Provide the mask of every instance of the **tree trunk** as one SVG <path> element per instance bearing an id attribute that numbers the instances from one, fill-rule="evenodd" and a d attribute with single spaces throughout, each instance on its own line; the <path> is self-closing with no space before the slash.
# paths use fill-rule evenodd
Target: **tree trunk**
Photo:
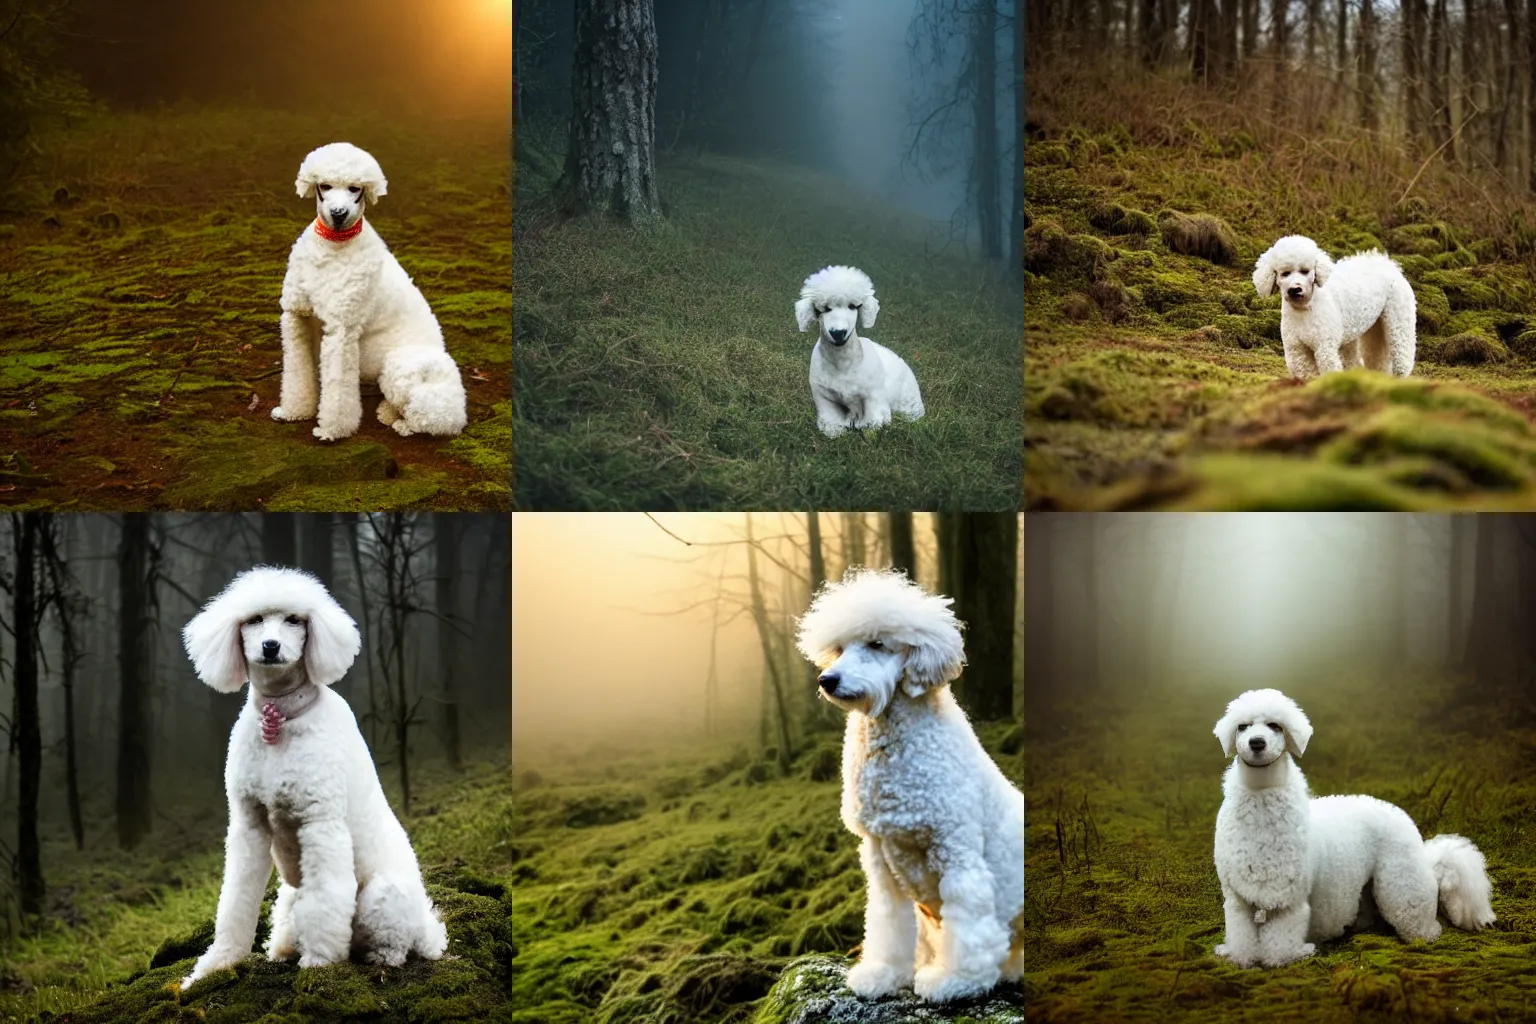
<path id="1" fill-rule="evenodd" d="M 301 557 L 298 563 L 301 567 L 315 575 L 329 589 L 334 589 L 334 556 L 332 542 L 333 512 L 307 513 L 301 517 L 302 535 Z M 267 513 L 263 518 L 270 517 L 274 513 Z"/>
<path id="2" fill-rule="evenodd" d="M 866 564 L 864 529 L 862 513 L 856 512 L 846 512 L 841 514 L 844 539 L 844 570 Z"/>
<path id="3" fill-rule="evenodd" d="M 566 206 L 573 212 L 602 211 L 638 224 L 661 217 L 654 160 L 657 46 L 652 0 L 577 0 L 573 78 L 573 106 L 562 189 L 567 193 Z"/>
<path id="4" fill-rule="evenodd" d="M 1476 0 L 1464 0 L 1464 16 L 1462 26 L 1461 76 L 1462 80 L 1461 99 L 1461 139 L 1465 156 L 1469 165 L 1474 163 L 1480 126 L 1475 127 L 1468 123 L 1475 117 L 1479 106 L 1477 96 L 1480 75 L 1478 41 L 1481 14 Z"/>
<path id="5" fill-rule="evenodd" d="M 1462 657 L 1463 670 L 1470 674 L 1479 686 L 1492 687 L 1499 683 L 1496 657 L 1500 631 L 1498 627 L 1499 597 L 1496 586 L 1497 547 L 1495 531 L 1500 517 L 1489 512 L 1476 516 L 1470 614 L 1467 641 Z"/>
<path id="6" fill-rule="evenodd" d="M 1322 30 L 1322 0 L 1306 0 L 1305 57 L 1308 68 L 1315 66 L 1318 44 Z"/>
<path id="7" fill-rule="evenodd" d="M 1287 98 L 1289 94 L 1288 81 L 1288 28 L 1289 0 L 1272 0 L 1272 24 L 1271 28 L 1272 58 L 1274 65 L 1274 86 L 1272 94 L 1272 114 L 1278 119 L 1285 111 Z"/>
<path id="8" fill-rule="evenodd" d="M 1026 516 L 1024 527 L 1025 564 L 1025 680 L 1026 706 L 1032 728 L 1044 728 L 1054 724 L 1058 713 L 1055 690 L 1055 665 L 1054 608 L 1055 592 L 1054 553 L 1056 513 L 1040 513 Z"/>
<path id="9" fill-rule="evenodd" d="M 1100 648 L 1098 623 L 1100 619 L 1100 597 L 1098 585 L 1099 566 L 1097 552 L 1097 535 L 1101 519 L 1095 515 L 1074 516 L 1071 520 L 1081 533 L 1081 539 L 1077 546 L 1080 556 L 1079 571 L 1084 582 L 1084 616 L 1081 621 L 1085 623 L 1087 634 L 1082 645 L 1083 659 L 1081 686 L 1088 693 L 1097 693 L 1101 682 Z"/>
<path id="10" fill-rule="evenodd" d="M 780 733 L 780 749 L 777 757 L 781 768 L 787 772 L 793 756 L 793 751 L 789 729 L 789 717 L 777 658 L 773 648 L 771 632 L 757 568 L 757 551 L 753 531 L 752 513 L 746 514 L 747 545 L 751 607 L 754 622 L 757 628 L 765 664 L 769 674 Z"/>
<path id="11" fill-rule="evenodd" d="M 1358 24 L 1358 90 L 1360 97 L 1360 122 L 1362 127 L 1373 131 L 1379 127 L 1379 117 L 1377 101 L 1375 20 L 1373 0 L 1361 0 Z"/>
<path id="12" fill-rule="evenodd" d="M 891 567 L 904 571 L 909 578 L 916 579 L 916 561 L 912 517 L 911 512 L 890 512 L 888 516 L 891 540 Z"/>
<path id="13" fill-rule="evenodd" d="M 1417 149 L 1424 132 L 1424 121 L 1421 96 L 1424 86 L 1424 56 L 1423 51 L 1425 8 L 1425 0 L 1403 0 L 1401 9 L 1402 25 L 1402 58 L 1404 85 L 1404 120 L 1408 145 Z"/>
<path id="14" fill-rule="evenodd" d="M 437 649 L 438 673 L 441 686 L 443 741 L 450 766 L 456 771 L 462 770 L 462 759 L 457 689 L 458 667 L 456 653 L 465 640 L 460 634 L 461 619 L 458 598 L 460 541 L 457 524 L 458 516 L 452 513 L 435 513 L 434 518 L 434 542 L 436 559 L 435 594 L 437 617 Z"/>
<path id="15" fill-rule="evenodd" d="M 298 565 L 295 513 L 262 513 L 261 518 L 262 548 L 263 562 L 268 565 L 294 567 Z"/>
<path id="16" fill-rule="evenodd" d="M 155 602 L 149 516 L 144 513 L 126 513 L 122 516 L 121 535 L 118 551 L 119 614 L 118 645 L 119 709 L 115 808 L 119 846 L 132 849 L 151 828 L 150 783 L 150 754 L 152 735 L 150 691 L 153 669 Z"/>
<path id="17" fill-rule="evenodd" d="M 1258 25 L 1260 18 L 1260 7 L 1259 0 L 1242 0 L 1242 26 L 1243 36 L 1241 52 L 1243 64 L 1247 65 L 1257 50 Z"/>
<path id="18" fill-rule="evenodd" d="M 997 10 L 995 0 L 986 0 L 975 7 L 972 50 L 977 79 L 973 100 L 973 157 L 970 177 L 974 185 L 974 200 L 983 255 L 987 259 L 1001 259 L 1003 255 L 1000 184 L 1001 170 L 1001 153 L 998 136 L 996 102 L 998 86 L 996 60 L 997 36 Z"/>
<path id="19" fill-rule="evenodd" d="M 1208 83 L 1212 76 L 1212 66 L 1211 40 L 1215 26 L 1215 0 L 1191 0 L 1189 39 L 1190 60 L 1193 80 L 1198 83 Z"/>
<path id="20" fill-rule="evenodd" d="M 1428 86 L 1431 124 L 1436 146 L 1442 147 L 1447 163 L 1456 163 L 1456 144 L 1453 140 L 1453 119 L 1450 97 L 1449 57 L 1450 51 L 1447 0 L 1435 0 L 1430 21 Z"/>
<path id="21" fill-rule="evenodd" d="M 37 831 L 42 752 L 38 687 L 38 617 L 36 579 L 37 545 L 43 513 L 28 512 L 11 516 L 16 558 L 13 601 L 14 657 L 14 721 L 12 726 L 20 773 L 18 834 L 15 865 L 20 909 L 26 918 L 41 914 L 44 889 Z"/>
<path id="22" fill-rule="evenodd" d="M 1442 661 L 1446 671 L 1453 671 L 1460 667 L 1460 656 L 1463 649 L 1461 624 L 1464 620 L 1466 560 L 1466 537 L 1475 520 L 1472 514 L 1451 514 L 1447 558 L 1447 598 L 1445 648 Z"/>
<path id="23" fill-rule="evenodd" d="M 1343 95 L 1345 83 L 1350 69 L 1350 59 L 1348 47 L 1348 0 L 1338 0 L 1336 21 L 1335 58 L 1336 94 Z"/>
<path id="24" fill-rule="evenodd" d="M 1529 191 L 1536 195 L 1536 0 L 1527 0 L 1527 21 L 1525 37 L 1526 47 L 1526 66 L 1528 95 L 1526 99 L 1528 184 Z M 1446 0 L 1437 0 L 1438 4 L 1442 6 Z"/>
<path id="25" fill-rule="evenodd" d="M 978 720 L 999 720 L 1013 717 L 1012 692 L 1015 585 L 1013 569 L 1017 558 L 1017 515 L 1013 513 L 958 513 L 958 576 L 961 581 L 953 608 L 958 618 L 966 624 L 967 669 L 958 681 L 961 702 L 971 717 Z"/>

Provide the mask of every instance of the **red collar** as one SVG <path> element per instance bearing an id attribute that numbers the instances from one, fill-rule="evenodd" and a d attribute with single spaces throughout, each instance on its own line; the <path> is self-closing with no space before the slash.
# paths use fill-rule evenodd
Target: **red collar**
<path id="1" fill-rule="evenodd" d="M 348 241 L 357 236 L 363 229 L 363 218 L 359 218 L 357 222 L 350 228 L 340 231 L 329 228 L 318 216 L 314 223 L 315 228 L 318 235 L 328 241 L 340 243 Z"/>

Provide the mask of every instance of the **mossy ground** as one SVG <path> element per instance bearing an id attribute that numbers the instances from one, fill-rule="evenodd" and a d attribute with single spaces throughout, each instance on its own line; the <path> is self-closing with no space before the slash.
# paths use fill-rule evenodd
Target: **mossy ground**
<path id="1" fill-rule="evenodd" d="M 47 927 L 7 949 L 0 984 L 0 1021 L 49 1020 L 91 1022 L 208 1020 L 236 1024 L 258 1020 L 475 1021 L 500 1018 L 508 1003 L 511 897 L 506 874 L 513 827 L 510 786 L 505 766 L 482 764 L 459 776 L 432 766 L 418 772 L 411 818 L 405 821 L 433 897 L 450 929 L 449 956 L 435 962 L 413 960 L 397 970 L 350 963 L 302 972 L 293 963 L 275 964 L 258 954 L 180 994 L 174 988 L 208 944 L 222 871 L 223 808 L 205 799 L 179 806 L 176 814 L 159 817 L 150 839 L 133 851 L 119 850 L 111 833 L 92 834 L 85 850 L 77 853 L 62 829 L 46 829 L 44 859 L 50 909 Z"/>
<path id="2" fill-rule="evenodd" d="M 529 1024 L 680 1024 L 697 1021 L 726 1024 L 750 1021 L 789 958 L 811 953 L 846 954 L 861 942 L 864 895 L 856 842 L 839 821 L 838 736 L 828 735 L 781 773 L 775 760 L 755 760 L 744 753 L 615 751 L 606 756 L 568 754 L 518 762 L 514 783 L 518 830 L 512 850 L 515 899 L 514 1019 Z M 1004 771 L 1017 781 L 1023 770 L 1017 728 L 1002 722 L 978 729 Z"/>
<path id="3" fill-rule="evenodd" d="M 1026 829 L 1026 987 L 1030 1022 L 1165 1020 L 1226 1022 L 1258 1012 L 1270 1022 L 1521 1020 L 1535 992 L 1530 966 L 1536 943 L 1536 849 L 1529 837 L 1536 820 L 1536 781 L 1526 757 L 1536 739 L 1528 708 L 1462 703 L 1452 685 L 1400 678 L 1389 688 L 1337 681 L 1285 688 L 1306 710 L 1315 730 L 1302 764 L 1314 795 L 1363 792 L 1394 803 L 1409 812 L 1425 835 L 1452 831 L 1470 837 L 1487 856 L 1498 920 L 1490 930 L 1472 934 L 1449 927 L 1435 943 L 1403 942 L 1385 924 L 1320 945 L 1315 956 L 1284 968 L 1241 970 L 1211 953 L 1223 934 L 1222 896 L 1211 856 L 1225 765 L 1211 727 L 1240 687 L 1171 694 L 1150 689 L 1111 704 L 1078 707 L 1072 723 L 1052 736 L 1029 737 L 1026 782 L 1031 797 Z"/>
<path id="4" fill-rule="evenodd" d="M 1376 509 L 1528 508 L 1536 505 L 1531 416 L 1536 406 L 1536 293 L 1531 284 L 1532 236 L 1520 198 L 1467 202 L 1468 178 L 1433 166 L 1406 191 L 1420 160 L 1336 123 L 1289 128 L 1248 116 L 1240 100 L 1162 77 L 1101 75 L 1046 66 L 1031 73 L 1032 134 L 1026 145 L 1026 500 L 1033 508 Z M 1418 295 L 1418 360 L 1408 393 L 1361 370 L 1350 384 L 1325 381 L 1299 390 L 1288 378 L 1281 351 L 1279 298 L 1259 299 L 1250 280 L 1253 262 L 1277 237 L 1306 233 L 1337 257 L 1378 246 L 1398 259 Z M 1230 229 L 1194 225 L 1181 214 L 1216 217 Z"/>
<path id="5" fill-rule="evenodd" d="M 494 120 L 372 114 L 346 118 L 343 135 L 377 155 L 390 181 L 389 194 L 369 216 L 435 310 L 468 391 L 470 428 L 459 438 L 400 437 L 373 417 L 378 392 L 365 389 L 363 424 L 357 436 L 331 445 L 312 438 L 311 424 L 278 424 L 269 417 L 280 387 L 279 293 L 290 246 L 314 213 L 312 201 L 295 197 L 291 183 L 304 153 L 336 138 L 335 117 L 252 109 L 178 109 L 102 115 L 47 140 L 0 222 L 0 484 L 9 505 L 61 509 L 480 509 L 510 507 L 510 157 L 505 125 Z"/>
<path id="6" fill-rule="evenodd" d="M 525 158 L 519 166 L 516 223 L 516 501 L 521 508 L 613 509 L 872 508 L 1016 509 L 1021 471 L 1019 440 L 1020 323 L 1017 281 L 924 235 L 924 224 L 833 178 L 757 159 L 663 157 L 658 171 L 667 222 L 645 233 L 589 217 L 566 222 L 555 215 L 550 189 L 559 160 Z M 869 336 L 897 352 L 915 369 L 926 407 L 924 419 L 828 439 L 817 430 L 807 374 L 815 334 L 798 332 L 792 308 L 805 277 L 827 264 L 856 264 L 872 277 L 882 308 Z"/>

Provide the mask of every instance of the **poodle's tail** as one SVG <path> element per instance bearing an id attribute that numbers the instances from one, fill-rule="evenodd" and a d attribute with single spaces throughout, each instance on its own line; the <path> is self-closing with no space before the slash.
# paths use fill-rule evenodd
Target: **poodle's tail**
<path id="1" fill-rule="evenodd" d="M 1429 838 L 1424 846 L 1438 883 L 1440 901 L 1449 920 L 1457 927 L 1470 931 L 1482 929 L 1496 921 L 1490 902 L 1492 884 L 1487 874 L 1484 856 L 1469 839 L 1455 834 L 1443 834 Z"/>
<path id="2" fill-rule="evenodd" d="M 399 413 L 405 429 L 395 427 L 401 434 L 422 433 L 445 436 L 459 434 L 466 426 L 466 395 L 458 366 L 446 351 L 423 346 L 396 348 L 385 357 L 379 376 L 379 385 L 386 399 Z"/>

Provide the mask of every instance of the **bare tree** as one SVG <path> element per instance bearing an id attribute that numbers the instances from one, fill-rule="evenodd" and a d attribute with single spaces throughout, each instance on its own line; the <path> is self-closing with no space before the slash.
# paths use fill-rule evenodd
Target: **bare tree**
<path id="1" fill-rule="evenodd" d="M 15 864 L 19 902 L 22 914 L 29 917 L 41 913 L 44 888 L 37 831 L 42 752 L 38 688 L 39 672 L 37 586 L 36 576 L 38 538 L 42 530 L 42 512 L 29 512 L 10 515 L 16 567 L 13 596 L 14 662 L 14 706 L 12 732 L 19 762 L 18 838 Z"/>
<path id="2" fill-rule="evenodd" d="M 891 561 L 893 568 L 902 570 L 911 578 L 916 579 L 916 560 L 914 544 L 912 516 L 911 512 L 890 512 L 888 516 L 891 540 Z"/>
<path id="3" fill-rule="evenodd" d="M 157 567 L 160 552 L 152 539 L 150 515 L 144 513 L 125 513 L 121 518 L 121 534 L 118 552 L 118 660 L 119 698 L 116 812 L 118 838 L 122 848 L 133 848 L 151 828 L 150 752 L 153 741 L 150 690 L 153 674 L 156 622 L 158 618 Z"/>
<path id="4" fill-rule="evenodd" d="M 84 835 L 83 817 L 81 809 L 75 695 L 77 669 L 84 655 L 75 623 L 86 613 L 87 603 L 69 571 L 61 552 L 59 517 L 49 515 L 39 536 L 42 567 L 47 579 L 43 598 L 52 609 L 59 633 L 62 659 L 61 684 L 64 700 L 64 737 L 66 768 L 66 800 L 72 835 L 77 849 L 83 849 Z"/>
<path id="5" fill-rule="evenodd" d="M 425 545 L 417 537 L 415 514 L 395 512 L 368 515 L 366 521 L 371 531 L 367 550 L 382 578 L 383 604 L 376 645 L 385 686 L 383 690 L 401 788 L 403 812 L 409 816 L 411 803 L 411 781 L 409 769 L 410 730 L 422 723 L 417 713 L 422 698 L 411 689 L 406 661 L 406 634 L 410 618 L 421 610 L 419 561 Z"/>
<path id="6" fill-rule="evenodd" d="M 952 513 L 956 535 L 953 550 L 957 562 L 953 570 L 955 613 L 967 625 L 966 642 L 968 666 L 958 684 L 970 716 L 984 721 L 1012 717 L 1015 586 L 1014 566 L 1017 558 L 1018 518 L 1014 513 Z"/>
<path id="7" fill-rule="evenodd" d="M 463 641 L 462 622 L 458 599 L 460 539 L 457 523 L 459 517 L 450 513 L 438 513 L 433 516 L 435 560 L 435 591 L 438 675 L 441 687 L 443 743 L 450 765 L 454 770 L 462 770 L 462 761 L 457 684 L 459 669 L 457 653 Z"/>
<path id="8" fill-rule="evenodd" d="M 759 637 L 765 664 L 766 678 L 771 688 L 772 705 L 776 712 L 780 740 L 778 758 L 781 769 L 788 771 L 794 752 L 789 727 L 789 716 L 784 693 L 784 684 L 780 674 L 780 660 L 775 649 L 773 628 L 769 620 L 758 568 L 758 550 L 754 533 L 752 512 L 745 515 L 751 610 Z"/>
<path id="9" fill-rule="evenodd" d="M 1360 98 L 1360 122 L 1362 127 L 1371 130 L 1379 128 L 1376 34 L 1373 0 L 1360 0 L 1360 15 L 1357 23 L 1358 83 L 1357 87 Z"/>

